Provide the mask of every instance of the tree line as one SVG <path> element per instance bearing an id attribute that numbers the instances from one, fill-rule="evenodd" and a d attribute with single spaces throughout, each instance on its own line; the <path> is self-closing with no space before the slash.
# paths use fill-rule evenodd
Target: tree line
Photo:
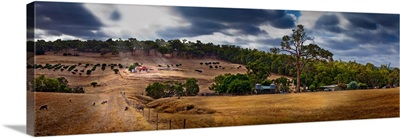
<path id="1" fill-rule="evenodd" d="M 74 93 L 83 93 L 85 92 L 83 88 L 84 87 L 78 86 L 71 88 L 68 84 L 68 80 L 63 77 L 55 78 L 51 78 L 43 76 L 45 75 L 40 75 L 40 76 L 35 78 L 31 84 L 32 84 L 31 88 L 33 92 L 55 92 Z"/>
<path id="2" fill-rule="evenodd" d="M 185 96 L 196 96 L 199 92 L 199 87 L 198 82 L 197 80 L 193 78 L 188 78 L 185 83 L 182 83 L 178 81 L 168 81 L 161 83 L 163 82 L 155 82 L 151 84 L 150 84 L 145 88 L 146 94 L 146 95 L 156 99 L 167 97 L 178 96 L 178 97 Z"/>

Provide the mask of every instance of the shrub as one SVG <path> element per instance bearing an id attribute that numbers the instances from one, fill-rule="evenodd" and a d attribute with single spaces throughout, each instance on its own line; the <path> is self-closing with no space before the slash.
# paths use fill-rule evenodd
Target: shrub
<path id="1" fill-rule="evenodd" d="M 227 92 L 230 93 L 242 95 L 245 94 L 250 93 L 251 89 L 251 85 L 249 81 L 247 80 L 243 80 L 235 79 L 233 82 L 228 85 L 228 87 Z"/>
<path id="2" fill-rule="evenodd" d="M 347 84 L 341 83 L 339 84 L 338 85 L 339 89 L 344 90 L 348 89 L 347 88 Z"/>
<path id="3" fill-rule="evenodd" d="M 314 91 L 316 90 L 316 88 L 315 84 L 312 84 L 309 86 L 309 90 Z"/>
<path id="4" fill-rule="evenodd" d="M 70 92 L 74 92 L 74 89 L 69 88 L 68 83 L 68 82 L 64 77 L 56 78 L 57 79 L 52 78 L 48 78 L 43 75 L 38 76 L 40 77 L 35 78 L 33 84 L 34 84 L 33 89 L 34 92 Z M 77 92 L 82 93 L 84 92 L 83 88 L 76 90 Z"/>
<path id="5" fill-rule="evenodd" d="M 130 66 L 129 66 L 128 70 L 131 71 L 131 70 L 136 68 L 136 65 L 132 65 Z"/>
<path id="6" fill-rule="evenodd" d="M 347 85 L 347 89 L 352 90 L 358 89 L 359 86 L 358 86 L 357 82 L 353 81 L 352 81 Z"/>
<path id="7" fill-rule="evenodd" d="M 195 106 L 190 104 L 191 105 L 187 105 L 186 108 L 186 110 L 190 110 L 195 108 Z"/>
<path id="8" fill-rule="evenodd" d="M 367 89 L 368 87 L 368 85 L 364 83 L 360 83 L 362 82 L 358 83 L 359 88 L 362 89 Z"/>
<path id="9" fill-rule="evenodd" d="M 90 85 L 93 85 L 91 86 L 96 87 L 98 83 L 96 82 L 91 82 Z"/>
<path id="10" fill-rule="evenodd" d="M 71 89 L 71 92 L 74 93 L 84 93 L 84 88 L 80 86 L 78 86 L 76 87 Z"/>
<path id="11" fill-rule="evenodd" d="M 119 72 L 119 70 L 117 69 L 115 69 L 113 70 L 115 74 L 118 74 Z"/>
<path id="12" fill-rule="evenodd" d="M 92 71 L 93 70 L 87 70 L 86 73 L 86 75 L 91 75 Z"/>
<path id="13" fill-rule="evenodd" d="M 146 91 L 146 95 L 151 97 L 157 99 L 161 98 L 165 96 L 165 85 L 161 83 L 157 82 L 156 81 L 155 83 L 148 85 L 145 90 Z"/>
<path id="14" fill-rule="evenodd" d="M 262 82 L 261 81 L 261 85 L 268 86 L 272 84 L 272 80 L 266 79 Z"/>
<path id="15" fill-rule="evenodd" d="M 199 92 L 199 86 L 197 82 L 198 82 L 195 78 L 192 78 L 188 79 L 184 85 L 185 89 L 186 89 L 185 94 L 186 92 L 186 95 L 190 96 L 194 96 L 198 94 Z"/>

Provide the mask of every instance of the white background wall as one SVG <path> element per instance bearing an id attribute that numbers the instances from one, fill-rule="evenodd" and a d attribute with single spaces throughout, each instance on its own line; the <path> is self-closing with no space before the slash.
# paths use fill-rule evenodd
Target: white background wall
<path id="1" fill-rule="evenodd" d="M 25 133 L 26 112 L 25 75 L 26 63 L 25 58 L 26 22 L 25 18 L 26 8 L 26 4 L 32 1 L 28 0 L 5 1 L 1 4 L 0 29 L 1 40 L 0 47 L 2 47 L 0 54 L 1 58 L 0 71 L 1 73 L 0 94 L 0 137 L 28 137 Z M 308 123 L 302 123 L 237 127 L 231 127 L 200 129 L 164 131 L 142 132 L 103 134 L 78 135 L 73 137 L 94 137 L 98 138 L 115 137 L 134 137 L 138 138 L 147 137 L 172 137 L 176 138 L 201 137 L 317 137 L 383 137 L 399 137 L 400 118 L 390 119 L 376 119 L 349 121 L 339 121 Z M 131 0 L 127 1 L 121 0 L 86 0 L 85 2 L 118 3 L 129 4 L 171 5 L 190 6 L 230 7 L 245 8 L 284 9 L 322 11 L 341 11 L 364 12 L 395 13 L 400 14 L 399 4 L 398 0 L 327 0 L 237 0 L 234 2 L 231 0 L 200 0 L 196 1 L 180 0 Z M 14 69 L 2 67 L 6 64 L 15 66 Z M 81 2 L 84 0 L 65 0 L 64 1 Z"/>

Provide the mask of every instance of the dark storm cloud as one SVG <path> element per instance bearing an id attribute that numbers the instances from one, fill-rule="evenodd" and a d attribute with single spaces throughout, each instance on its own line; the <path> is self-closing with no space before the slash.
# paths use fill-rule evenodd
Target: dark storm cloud
<path id="1" fill-rule="evenodd" d="M 296 20 L 292 18 L 294 17 L 287 15 L 286 15 L 281 18 L 280 19 L 271 21 L 271 25 L 277 28 L 284 29 L 291 28 L 295 26 L 296 25 L 295 21 Z"/>
<path id="2" fill-rule="evenodd" d="M 326 30 L 330 32 L 337 33 L 341 33 L 342 31 L 342 30 L 339 26 L 339 20 L 337 16 L 332 14 L 328 14 L 321 16 L 316 22 L 314 27 L 317 29 L 322 29 Z"/>
<path id="3" fill-rule="evenodd" d="M 82 6 L 82 4 L 77 3 L 41 2 L 35 2 L 36 14 L 36 28 L 40 29 L 45 30 L 50 34 L 58 36 L 64 34 L 83 38 L 88 39 L 92 39 L 105 37 L 104 33 L 98 32 L 100 33 L 95 33 L 92 31 L 99 31 L 102 24 L 98 19 Z"/>
<path id="4" fill-rule="evenodd" d="M 324 37 L 325 45 L 327 47 L 335 52 L 335 50 L 344 51 L 348 52 L 340 52 L 339 51 L 340 55 L 353 56 L 367 56 L 371 54 L 399 54 L 399 15 L 387 14 L 356 13 L 342 13 L 346 20 L 348 20 L 350 24 L 346 26 L 339 26 L 340 20 L 336 15 L 332 14 L 326 14 L 322 16 L 316 21 L 313 32 L 317 35 Z M 344 34 L 343 36 L 349 39 L 332 39 L 329 37 L 335 38 L 340 34 Z M 331 32 L 331 34 L 326 34 L 325 31 Z M 354 53 L 355 50 L 359 52 Z M 371 53 L 367 53 L 368 50 Z"/>
<path id="5" fill-rule="evenodd" d="M 192 25 L 188 27 L 174 28 L 168 28 L 158 33 L 162 36 L 169 37 L 190 37 L 202 35 L 207 35 L 212 34 L 216 32 L 220 32 L 229 35 L 258 35 L 266 33 L 268 32 L 262 31 L 259 27 L 262 24 L 270 24 L 274 27 L 281 28 L 291 28 L 295 26 L 295 19 L 287 15 L 287 12 L 282 10 L 268 10 L 246 9 L 219 8 L 211 8 L 189 7 L 175 7 L 175 13 L 181 16 Z M 223 31 L 227 29 L 232 29 L 239 30 L 239 34 L 230 34 Z M 175 32 L 177 33 L 170 33 Z"/>
<path id="6" fill-rule="evenodd" d="M 352 26 L 356 27 L 360 27 L 366 29 L 373 30 L 375 30 L 379 27 L 377 26 L 382 26 L 386 28 L 398 29 L 399 27 L 399 15 L 393 14 L 386 14 L 360 13 L 343 13 L 344 17 L 348 20 L 349 20 Z"/>

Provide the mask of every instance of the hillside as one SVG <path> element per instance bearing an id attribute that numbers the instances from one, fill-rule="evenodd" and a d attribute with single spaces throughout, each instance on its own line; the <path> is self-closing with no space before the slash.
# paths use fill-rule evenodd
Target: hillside
<path id="1" fill-rule="evenodd" d="M 104 64 L 102 63 L 110 64 L 122 64 L 125 68 L 120 70 L 120 75 L 116 75 L 108 66 L 104 72 L 98 69 L 92 73 L 92 75 L 88 76 L 83 73 L 82 76 L 65 71 L 40 70 L 36 70 L 35 75 L 37 76 L 42 74 L 48 77 L 64 77 L 68 80 L 70 85 L 84 85 L 86 93 L 99 93 L 115 91 L 124 91 L 130 94 L 139 94 L 143 93 L 146 86 L 151 83 L 158 81 L 179 80 L 183 81 L 189 78 L 196 78 L 199 82 L 200 88 L 200 92 L 209 92 L 208 88 L 213 82 L 213 78 L 218 75 L 228 73 L 236 74 L 237 73 L 245 73 L 246 69 L 243 67 L 238 69 L 237 67 L 244 65 L 234 64 L 219 60 L 207 58 L 203 59 L 192 59 L 170 58 L 152 55 L 148 56 L 144 55 L 145 54 L 139 51 L 133 56 L 128 53 L 117 56 L 118 57 L 109 55 L 103 56 L 97 53 L 85 53 L 78 57 L 68 56 L 62 56 L 62 54 L 51 54 L 40 56 L 36 56 L 36 64 L 54 64 L 61 63 L 64 65 L 72 65 L 82 63 L 83 65 L 77 67 L 76 69 L 80 70 L 84 69 L 83 64 Z M 148 73 L 143 72 L 139 73 L 130 73 L 125 67 L 130 65 L 136 62 L 139 63 L 143 63 L 143 65 L 153 70 Z M 159 69 L 158 65 L 166 66 L 172 64 L 182 64 L 182 67 L 170 67 L 178 69 L 178 71 L 158 70 Z M 210 69 L 209 66 L 199 64 L 202 62 L 220 62 L 219 66 L 226 68 L 224 69 Z M 93 88 L 88 85 L 94 81 L 99 83 L 100 87 Z M 200 73 L 195 71 L 197 69 L 204 71 Z M 92 65 L 87 68 L 90 69 Z"/>

